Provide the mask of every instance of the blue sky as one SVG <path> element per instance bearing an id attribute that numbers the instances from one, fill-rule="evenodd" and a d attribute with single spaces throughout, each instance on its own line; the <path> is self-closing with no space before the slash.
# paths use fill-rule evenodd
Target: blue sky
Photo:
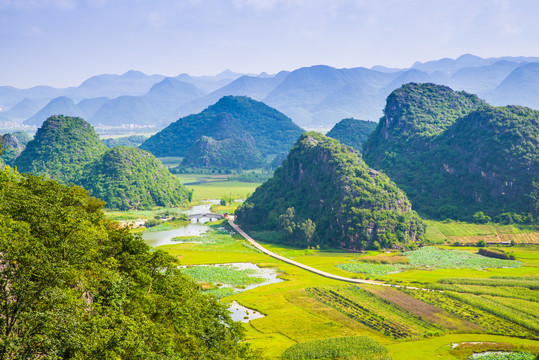
<path id="1" fill-rule="evenodd" d="M 336 67 L 349 67 L 381 65 L 392 67 L 409 67 L 417 60 L 422 62 L 447 57 L 455 58 L 467 52 L 484 57 L 503 56 L 539 56 L 539 1 L 532 0 L 190 0 L 0 0 L 0 85 L 23 87 L 45 84 L 55 86 L 75 86 L 90 76 L 103 73 L 121 74 L 130 69 L 173 76 L 184 72 L 196 75 L 215 74 L 225 69 L 247 73 L 274 72 L 318 64 L 325 64 Z"/>

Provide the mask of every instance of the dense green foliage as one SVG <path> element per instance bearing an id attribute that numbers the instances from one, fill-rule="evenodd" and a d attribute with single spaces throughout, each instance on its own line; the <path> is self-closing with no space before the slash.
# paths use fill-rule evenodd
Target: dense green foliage
<path id="1" fill-rule="evenodd" d="M 196 284 L 181 275 L 174 258 L 159 250 L 152 252 L 144 242 L 104 216 L 101 201 L 91 197 L 80 187 L 66 187 L 54 181 L 32 176 L 22 177 L 8 169 L 0 173 L 0 338 L 0 359 L 241 359 L 252 358 L 249 350 L 241 341 L 241 326 L 231 320 L 227 309 L 212 297 L 203 295 Z"/>
<path id="2" fill-rule="evenodd" d="M 24 150 L 27 144 L 32 138 L 28 133 L 20 131 L 20 132 L 9 133 L 2 136 L 0 136 L 0 145 L 4 151 L 0 156 L 0 165 L 2 161 L 3 162 L 8 165 L 12 165 L 14 161 Z"/>
<path id="3" fill-rule="evenodd" d="M 337 123 L 326 135 L 327 136 L 338 140 L 344 144 L 352 147 L 359 151 L 363 151 L 363 146 L 370 134 L 374 131 L 377 126 L 377 123 L 369 121 L 350 118 L 346 118 Z"/>
<path id="4" fill-rule="evenodd" d="M 251 169 L 260 168 L 265 165 L 265 160 L 256 148 L 253 137 L 248 134 L 242 138 L 231 138 L 220 140 L 213 139 L 215 138 L 203 136 L 195 142 L 186 155 L 180 167 L 198 167 L 224 169 Z"/>
<path id="5" fill-rule="evenodd" d="M 463 92 L 454 92 L 449 88 L 432 84 L 418 84 L 410 83 L 396 90 L 388 97 L 384 116 L 365 146 L 365 161 L 374 168 L 383 170 L 400 186 L 404 189 L 418 211 L 427 215 L 439 218 L 450 218 L 486 222 L 491 218 L 504 223 L 534 222 L 539 215 L 539 111 L 515 106 L 491 107 L 474 96 Z"/>
<path id="6" fill-rule="evenodd" d="M 216 103 L 198 114 L 188 116 L 180 119 L 153 136 L 141 145 L 142 149 L 148 150 L 158 157 L 171 156 L 186 156 L 193 145 L 203 136 L 211 137 L 216 140 L 247 138 L 252 137 L 257 150 L 263 157 L 288 150 L 295 140 L 303 131 L 292 120 L 276 110 L 262 103 L 246 97 L 236 96 L 225 96 Z M 220 156 L 234 156 L 234 154 L 227 153 Z"/>
<path id="7" fill-rule="evenodd" d="M 58 115 L 48 118 L 38 130 L 33 140 L 28 143 L 25 149 L 15 161 L 14 164 L 20 172 L 46 176 L 65 184 L 73 183 L 76 178 L 80 176 L 83 166 L 87 163 L 95 159 L 105 152 L 107 148 L 101 141 L 91 125 L 81 118 Z"/>
<path id="8" fill-rule="evenodd" d="M 102 141 L 107 147 L 112 148 L 116 146 L 120 146 L 137 147 L 141 145 L 144 141 L 148 139 L 148 137 L 144 135 L 130 135 L 132 136 L 128 136 L 116 138 L 103 139 Z"/>
<path id="9" fill-rule="evenodd" d="M 276 170 L 274 176 L 258 188 L 255 192 L 236 212 L 238 222 L 248 230 L 270 230 L 281 231 L 286 237 L 288 242 L 300 246 L 326 246 L 356 249 L 363 249 L 367 247 L 392 247 L 398 243 L 405 243 L 418 240 L 422 237 L 424 229 L 420 218 L 411 210 L 411 206 L 405 194 L 400 190 L 383 174 L 368 168 L 357 151 L 334 140 L 317 133 L 312 132 L 303 134 L 292 149 L 282 166 Z"/>
<path id="10" fill-rule="evenodd" d="M 390 360 L 391 358 L 388 349 L 381 345 L 375 340 L 365 336 L 357 336 L 353 337 L 346 337 L 322 339 L 299 343 L 292 346 L 283 353 L 282 358 L 286 360 L 300 360 L 323 359 L 337 359 L 372 360 Z"/>
<path id="11" fill-rule="evenodd" d="M 131 147 L 116 147 L 109 150 L 96 160 L 86 165 L 82 175 L 76 182 L 93 193 L 91 194 L 107 202 L 107 207 L 114 209 L 145 209 L 157 206 L 173 207 L 181 205 L 187 202 L 191 196 L 190 192 L 184 187 L 178 179 L 174 176 L 151 154 L 143 150 Z"/>

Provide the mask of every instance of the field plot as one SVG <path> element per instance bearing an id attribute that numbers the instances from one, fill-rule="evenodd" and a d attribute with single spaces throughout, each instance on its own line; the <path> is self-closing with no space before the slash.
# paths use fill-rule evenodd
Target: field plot
<path id="1" fill-rule="evenodd" d="M 382 360 L 392 360 L 387 348 L 384 347 L 374 340 L 365 336 L 357 336 L 355 337 L 345 337 L 315 340 L 296 344 L 287 349 L 281 357 L 285 360 L 304 360 L 337 358 L 342 359 Z"/>
<path id="2" fill-rule="evenodd" d="M 426 336 L 430 336 L 442 333 L 443 331 L 440 327 L 421 319 L 409 312 L 371 293 L 359 288 L 354 289 L 350 287 L 344 289 L 316 288 L 307 289 L 313 297 L 322 302 L 333 307 L 353 319 L 362 323 L 375 330 L 395 339 L 412 338 Z"/>
<path id="3" fill-rule="evenodd" d="M 501 334 L 520 337 L 536 338 L 536 334 L 525 328 L 515 323 L 501 318 L 448 295 L 448 294 L 435 291 L 425 291 L 421 290 L 401 289 L 406 293 L 411 295 L 415 298 L 433 305 L 453 314 L 462 319 L 475 324 L 481 327 L 491 334 Z"/>
<path id="4" fill-rule="evenodd" d="M 485 224 L 475 224 L 456 221 L 439 221 L 425 220 L 427 227 L 427 239 L 433 243 L 441 243 L 446 242 L 453 243 L 458 242 L 462 244 L 474 244 L 481 240 L 497 243 L 506 243 L 513 241 L 517 243 L 534 244 L 539 244 L 539 232 L 535 229 L 530 229 L 525 226 L 515 225 Z"/>
<path id="5" fill-rule="evenodd" d="M 336 267 L 349 272 L 363 274 L 377 277 L 415 269 L 473 269 L 496 268 L 518 268 L 523 264 L 519 261 L 511 260 L 504 260 L 486 257 L 468 251 L 443 249 L 433 246 L 427 246 L 417 250 L 405 252 L 403 256 L 380 257 L 381 261 L 375 262 L 376 257 L 368 256 L 359 257 L 355 261 L 342 264 L 337 264 Z M 389 262 L 394 257 L 395 261 Z"/>

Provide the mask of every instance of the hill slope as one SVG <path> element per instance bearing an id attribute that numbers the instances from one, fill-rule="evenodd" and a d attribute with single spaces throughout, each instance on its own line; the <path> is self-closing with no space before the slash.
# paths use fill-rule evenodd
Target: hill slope
<path id="1" fill-rule="evenodd" d="M 165 206 L 170 207 L 182 205 L 188 201 L 190 194 L 177 178 L 172 175 L 152 154 L 136 148 L 119 146 L 111 149 L 85 167 L 83 176 L 76 182 L 88 190 L 92 195 L 105 201 L 108 208 L 125 210 L 130 209 L 145 209 L 157 206 Z"/>
<path id="2" fill-rule="evenodd" d="M 434 217 L 472 220 L 474 212 L 481 211 L 492 217 L 499 217 L 505 212 L 539 215 L 539 187 L 534 183 L 539 177 L 539 112 L 526 108 L 514 106 L 494 108 L 481 101 L 474 95 L 453 91 L 446 87 L 429 84 L 408 84 L 392 93 L 388 98 L 384 116 L 365 147 L 365 161 L 374 168 L 383 170 L 401 187 L 405 190 L 419 212 Z"/>
<path id="3" fill-rule="evenodd" d="M 75 104 L 71 98 L 63 96 L 56 98 L 52 99 L 48 104 L 31 117 L 24 121 L 24 124 L 29 125 L 35 125 L 40 126 L 45 120 L 51 116 L 56 115 L 62 115 L 76 117 L 85 117 L 85 115 L 81 109 Z"/>
<path id="4" fill-rule="evenodd" d="M 363 151 L 363 145 L 373 131 L 376 127 L 378 123 L 362 120 L 357 120 L 352 118 L 348 118 L 342 120 L 333 127 L 326 135 L 327 136 L 338 140 L 344 144 L 352 147 L 359 151 Z"/>
<path id="5" fill-rule="evenodd" d="M 49 117 L 38 130 L 33 140 L 28 143 L 26 148 L 14 162 L 20 172 L 46 176 L 64 183 L 71 183 L 81 172 L 82 166 L 105 152 L 107 148 L 101 141 L 91 125 L 81 118 L 60 116 Z"/>
<path id="6" fill-rule="evenodd" d="M 203 136 L 195 142 L 185 155 L 182 166 L 227 169 L 248 169 L 261 168 L 267 163 L 258 148 L 252 135 L 245 131 L 239 120 L 226 113 L 217 114 L 213 128 L 214 137 Z"/>
<path id="7" fill-rule="evenodd" d="M 216 103 L 200 113 L 182 118 L 173 123 L 163 130 L 151 137 L 141 145 L 142 149 L 152 152 L 156 156 L 160 157 L 169 156 L 186 156 L 190 148 L 203 136 L 211 137 L 218 139 L 236 138 L 236 134 L 239 126 L 243 129 L 245 135 L 253 137 L 257 150 L 264 156 L 288 150 L 292 143 L 303 131 L 282 113 L 262 103 L 246 97 L 230 96 L 225 96 Z M 223 119 L 227 119 L 233 125 L 228 128 L 221 126 Z"/>
<path id="8" fill-rule="evenodd" d="M 247 229 L 259 229 L 280 231 L 287 237 L 289 242 L 301 246 L 312 246 L 316 245 L 356 249 L 363 249 L 369 247 L 392 247 L 397 243 L 404 243 L 421 239 L 423 232 L 422 220 L 411 210 L 411 205 L 406 196 L 388 177 L 381 173 L 368 168 L 357 151 L 321 134 L 310 132 L 302 135 L 292 149 L 281 167 L 276 170 L 274 176 L 258 188 L 255 192 L 236 213 L 238 222 Z"/>

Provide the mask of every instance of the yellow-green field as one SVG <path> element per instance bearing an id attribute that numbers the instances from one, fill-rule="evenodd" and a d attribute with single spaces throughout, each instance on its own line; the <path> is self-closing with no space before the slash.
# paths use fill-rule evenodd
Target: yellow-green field
<path id="1" fill-rule="evenodd" d="M 180 179 L 182 183 L 187 184 L 186 187 L 194 191 L 193 196 L 193 200 L 214 199 L 218 199 L 223 196 L 228 195 L 236 199 L 245 199 L 261 184 L 257 183 L 253 183 L 234 181 L 227 181 L 229 175 L 215 174 L 216 175 L 199 174 L 179 174 L 175 175 Z M 200 184 L 190 185 L 190 183 L 200 182 L 202 178 L 206 180 Z"/>
<path id="2" fill-rule="evenodd" d="M 424 220 L 427 227 L 427 238 L 434 243 L 445 243 L 443 242 L 453 243 L 458 242 L 462 244 L 474 244 L 480 240 L 499 243 L 513 241 L 517 243 L 532 243 L 539 244 L 539 233 L 537 230 L 521 225 L 480 224 L 475 224 L 456 221 L 442 221 Z"/>
<path id="3" fill-rule="evenodd" d="M 442 309 L 413 298 L 399 290 L 385 287 L 357 286 L 325 278 L 282 262 L 246 247 L 240 235 L 234 235 L 226 242 L 208 246 L 197 244 L 168 245 L 162 248 L 178 258 L 183 265 L 210 264 L 237 262 L 251 262 L 263 267 L 273 267 L 279 270 L 284 282 L 264 286 L 223 298 L 222 302 L 228 303 L 234 300 L 247 307 L 267 315 L 245 325 L 247 339 L 255 349 L 261 349 L 269 359 L 278 359 L 287 348 L 299 342 L 335 337 L 365 335 L 374 339 L 389 349 L 394 360 L 405 359 L 465 359 L 470 353 L 465 344 L 460 348 L 452 349 L 451 344 L 478 342 L 485 345 L 474 345 L 478 351 L 484 348 L 539 350 L 539 334 L 501 317 L 477 310 L 477 314 L 494 319 L 490 321 L 498 326 L 489 330 L 471 321 L 449 313 L 453 308 Z M 510 248 L 517 260 L 522 261 L 523 267 L 511 269 L 458 269 L 414 270 L 382 276 L 381 280 L 420 287 L 444 278 L 488 278 L 492 276 L 522 276 L 539 278 L 539 247 L 527 245 Z M 349 277 L 365 277 L 336 268 L 335 264 L 346 263 L 365 256 L 371 259 L 378 257 L 384 258 L 397 255 L 374 252 L 364 254 L 340 252 L 327 252 L 308 249 L 297 249 L 274 244 L 262 243 L 270 250 L 311 266 L 336 274 Z M 312 296 L 312 289 L 335 291 L 368 308 L 365 314 L 377 314 L 395 327 L 404 327 L 408 329 L 402 339 L 386 335 L 375 325 L 369 325 L 346 314 L 347 310 L 333 304 L 324 302 Z M 501 335 L 499 331 L 504 328 L 521 330 L 527 338 Z M 531 316 L 537 316 L 537 302 L 518 300 L 531 307 L 532 315 L 518 313 L 527 319 Z M 422 332 L 426 328 L 434 335 L 423 337 Z M 381 298 L 389 299 L 402 305 L 389 304 Z M 476 248 L 459 248 L 459 251 L 476 251 Z M 505 305 L 511 298 L 501 298 Z M 409 304 L 405 310 L 402 304 Z M 528 290 L 535 294 L 538 290 Z M 462 304 L 457 308 L 470 305 Z"/>
<path id="4" fill-rule="evenodd" d="M 418 359 L 466 359 L 474 352 L 497 350 L 539 352 L 539 336 L 537 319 L 539 311 L 539 245 L 525 244 L 534 241 L 539 232 L 523 227 L 489 224 L 481 225 L 450 221 L 440 222 L 427 220 L 427 238 L 441 249 L 466 254 L 476 254 L 478 248 L 471 245 L 481 239 L 492 237 L 514 240 L 517 246 L 500 246 L 506 253 L 515 257 L 521 267 L 479 268 L 430 268 L 425 266 L 411 267 L 401 272 L 371 275 L 346 271 L 336 265 L 363 263 L 371 264 L 375 267 L 381 264 L 408 264 L 409 260 L 398 252 L 379 252 L 351 253 L 334 250 L 300 249 L 274 243 L 278 235 L 264 232 L 250 234 L 269 250 L 299 262 L 330 273 L 351 278 L 375 279 L 397 286 L 411 286 L 419 290 L 406 290 L 402 288 L 365 285 L 354 285 L 326 278 L 277 260 L 257 251 L 238 235 L 224 233 L 204 235 L 202 243 L 181 243 L 160 247 L 179 259 L 182 265 L 213 264 L 247 262 L 277 269 L 283 282 L 263 286 L 222 298 L 223 304 L 235 301 L 266 316 L 244 324 L 246 338 L 253 348 L 260 350 L 269 359 L 280 359 L 284 351 L 295 344 L 313 340 L 352 336 L 368 336 L 389 349 L 393 360 Z M 259 184 L 228 181 L 226 175 L 182 174 L 177 176 L 185 183 L 207 181 L 186 186 L 194 190 L 194 200 L 198 203 L 203 200 L 223 197 L 244 198 L 254 191 Z M 109 216 L 117 219 L 136 218 L 151 218 L 160 212 L 173 209 L 157 209 L 153 211 L 125 212 L 108 212 Z M 213 205 L 212 212 L 233 212 L 238 204 L 224 206 Z M 216 289 L 219 285 L 203 283 L 203 289 Z M 222 221 L 212 225 L 214 229 L 228 226 Z M 453 246 L 458 241 L 462 246 Z"/>

